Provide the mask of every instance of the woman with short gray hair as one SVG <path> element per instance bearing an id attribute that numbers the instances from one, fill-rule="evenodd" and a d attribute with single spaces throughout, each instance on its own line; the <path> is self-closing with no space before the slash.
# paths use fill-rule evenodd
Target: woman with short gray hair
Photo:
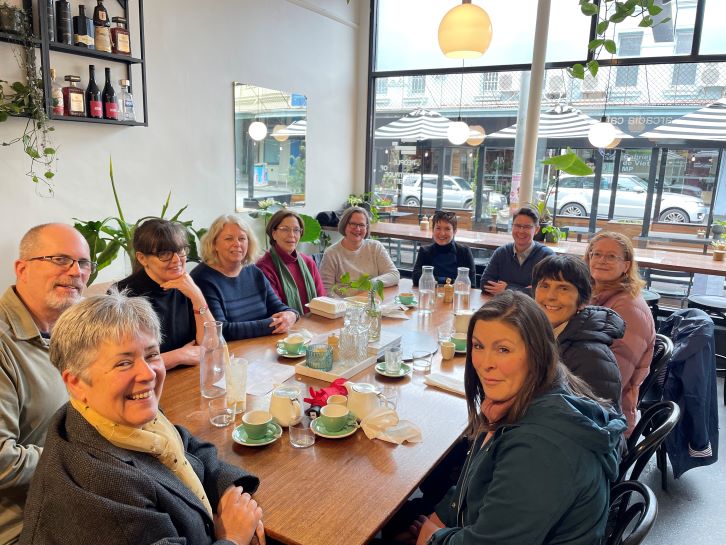
<path id="1" fill-rule="evenodd" d="M 353 280 L 366 273 L 373 280 L 381 280 L 385 286 L 392 286 L 397 285 L 400 279 L 400 274 L 382 244 L 378 241 L 370 239 L 370 219 L 364 208 L 353 206 L 345 210 L 339 222 L 338 230 L 344 237 L 328 248 L 324 254 L 320 269 L 321 276 L 326 290 L 330 293 L 346 271 Z"/>
<path id="2" fill-rule="evenodd" d="M 262 510 L 250 496 L 257 488 L 260 479 L 218 459 L 215 447 L 197 439 L 184 428 L 174 426 L 157 410 L 166 372 L 159 349 L 160 335 L 159 320 L 150 303 L 143 297 L 130 298 L 116 292 L 106 296 L 90 297 L 68 309 L 55 324 L 50 349 L 50 360 L 58 369 L 72 399 L 54 415 L 26 503 L 21 544 L 55 543 L 60 545 L 162 543 L 231 544 L 244 545 L 263 540 Z"/>

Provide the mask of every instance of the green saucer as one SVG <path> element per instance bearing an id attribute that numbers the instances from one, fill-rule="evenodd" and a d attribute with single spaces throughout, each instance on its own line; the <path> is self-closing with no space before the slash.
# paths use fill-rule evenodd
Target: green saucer
<path id="1" fill-rule="evenodd" d="M 311 425 L 311 427 L 316 435 L 326 438 L 334 439 L 347 437 L 355 433 L 358 427 L 355 417 L 349 414 L 349 423 L 338 431 L 332 431 L 327 429 L 319 418 L 314 420 Z"/>
<path id="2" fill-rule="evenodd" d="M 283 346 L 278 346 L 276 349 L 277 355 L 288 358 L 298 358 L 306 356 L 306 346 L 303 345 L 303 347 L 301 351 L 297 353 L 288 352 Z"/>
<path id="3" fill-rule="evenodd" d="M 282 434 L 282 429 L 280 425 L 275 422 L 271 422 L 268 426 L 266 435 L 258 439 L 253 439 L 249 437 L 243 425 L 236 427 L 232 433 L 232 437 L 235 442 L 242 445 L 251 447 L 262 446 L 272 443 L 278 439 Z"/>
<path id="4" fill-rule="evenodd" d="M 390 373 L 386 371 L 385 366 L 385 362 L 380 362 L 375 367 L 375 371 L 379 374 L 387 377 L 394 378 L 400 378 L 410 373 L 412 369 L 411 365 L 405 363 L 401 363 L 401 367 L 398 373 Z"/>
<path id="5" fill-rule="evenodd" d="M 401 302 L 397 295 L 395 298 L 395 302 L 408 307 L 411 308 L 415 307 L 418 305 L 418 301 L 415 297 L 411 303 L 403 303 L 405 302 Z"/>

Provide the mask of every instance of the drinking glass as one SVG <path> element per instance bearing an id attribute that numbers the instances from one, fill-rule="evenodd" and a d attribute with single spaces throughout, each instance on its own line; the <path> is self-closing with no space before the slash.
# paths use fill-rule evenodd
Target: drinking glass
<path id="1" fill-rule="evenodd" d="M 424 372 L 429 372 L 432 364 L 431 360 L 432 354 L 428 351 L 412 351 L 412 357 L 413 369 L 417 371 Z"/>
<path id="2" fill-rule="evenodd" d="M 222 396 L 208 400 L 209 422 L 216 427 L 223 427 L 227 426 L 232 422 L 234 415 L 228 408 L 227 403 L 226 396 Z"/>
<path id="3" fill-rule="evenodd" d="M 246 387 L 248 362 L 245 358 L 231 357 L 226 379 L 227 393 L 227 403 L 234 420 L 239 415 L 246 411 Z"/>
<path id="4" fill-rule="evenodd" d="M 318 343 L 320 344 L 312 344 L 307 347 L 306 358 L 307 367 L 324 371 L 330 371 L 332 368 L 332 347 L 326 344 Z"/>
<path id="5" fill-rule="evenodd" d="M 452 322 L 448 321 L 448 322 L 438 327 L 438 342 L 440 343 L 450 341 L 451 337 L 453 333 L 453 326 Z"/>
<path id="6" fill-rule="evenodd" d="M 393 374 L 398 374 L 401 369 L 402 355 L 401 346 L 394 346 L 386 349 L 385 354 L 385 369 L 386 373 Z"/>
<path id="7" fill-rule="evenodd" d="M 291 445 L 295 448 L 305 448 L 314 445 L 315 441 L 315 435 L 311 427 L 312 421 L 309 416 L 303 415 L 299 422 L 290 424 L 288 428 L 289 438 Z"/>

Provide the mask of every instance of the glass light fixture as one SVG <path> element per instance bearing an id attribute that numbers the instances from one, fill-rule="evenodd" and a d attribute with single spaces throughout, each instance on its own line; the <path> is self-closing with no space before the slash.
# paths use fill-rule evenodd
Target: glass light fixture
<path id="1" fill-rule="evenodd" d="M 600 123 L 592 125 L 588 132 L 588 139 L 593 146 L 597 148 L 608 148 L 616 146 L 620 139 L 617 138 L 617 133 L 616 129 L 612 124 L 608 122 L 605 116 L 603 116 Z"/>
<path id="2" fill-rule="evenodd" d="M 255 121 L 251 123 L 248 129 L 248 133 L 251 138 L 256 141 L 262 141 L 266 136 L 268 131 L 267 126 L 263 123 L 259 121 Z"/>
<path id="3" fill-rule="evenodd" d="M 451 122 L 447 130 L 447 137 L 450 142 L 455 145 L 461 145 L 469 139 L 470 131 L 469 126 L 459 118 L 455 122 Z"/>
<path id="4" fill-rule="evenodd" d="M 446 57 L 453 58 L 477 58 L 484 54 L 490 45 L 492 37 L 492 26 L 490 17 L 485 10 L 478 6 L 471 4 L 471 0 L 463 0 L 461 5 L 456 6 L 446 13 L 440 23 L 438 31 L 439 46 Z"/>
<path id="5" fill-rule="evenodd" d="M 279 142 L 285 142 L 290 137 L 286 134 L 280 134 L 287 128 L 286 125 L 278 124 L 273 127 L 272 134 L 273 138 Z"/>
<path id="6" fill-rule="evenodd" d="M 469 136 L 465 143 L 471 146 L 477 146 L 483 142 L 486 135 L 485 129 L 479 125 L 474 125 L 469 127 Z"/>

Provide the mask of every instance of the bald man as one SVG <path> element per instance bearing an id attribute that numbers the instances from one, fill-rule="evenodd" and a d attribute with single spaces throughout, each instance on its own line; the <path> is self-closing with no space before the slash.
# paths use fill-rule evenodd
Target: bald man
<path id="1" fill-rule="evenodd" d="M 59 373 L 50 363 L 48 353 L 51 329 L 63 311 L 81 299 L 83 289 L 95 265 L 90 260 L 89 248 L 84 238 L 73 227 L 62 224 L 45 224 L 33 228 L 26 233 L 20 242 L 19 257 L 15 262 L 16 284 L 8 288 L 0 299 L 0 545 L 16 543 L 22 528 L 22 513 L 29 484 L 41 454 L 48 424 L 52 416 L 67 400 L 67 394 Z"/>

